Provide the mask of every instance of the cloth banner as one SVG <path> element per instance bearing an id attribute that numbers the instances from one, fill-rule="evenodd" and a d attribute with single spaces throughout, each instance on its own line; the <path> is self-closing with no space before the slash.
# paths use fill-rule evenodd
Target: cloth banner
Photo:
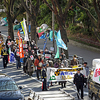
<path id="1" fill-rule="evenodd" d="M 10 53 L 10 58 L 9 63 L 16 63 L 16 60 L 13 52 Z"/>
<path id="2" fill-rule="evenodd" d="M 55 58 L 59 58 L 59 47 L 57 45 L 57 52 L 55 56 Z"/>
<path id="3" fill-rule="evenodd" d="M 66 50 L 67 50 L 66 44 L 65 44 L 61 38 L 60 29 L 57 34 L 57 38 L 56 43 L 57 41 L 57 46 Z"/>
<path id="4" fill-rule="evenodd" d="M 53 68 L 49 67 L 48 69 L 47 67 L 47 82 L 51 82 L 60 81 L 69 81 L 67 80 L 72 81 L 73 79 L 76 72 L 77 74 L 77 70 L 80 69 L 82 73 L 83 69 L 82 67 L 74 68 Z"/>
<path id="5" fill-rule="evenodd" d="M 47 40 L 49 36 L 49 34 L 48 34 L 45 39 L 44 44 L 43 51 L 43 53 L 46 47 L 47 41 Z M 43 54 L 45 54 L 44 52 Z"/>
<path id="6" fill-rule="evenodd" d="M 25 38 L 24 39 L 25 41 L 29 41 L 27 29 L 25 21 L 25 18 L 23 18 L 24 30 L 25 34 L 24 32 Z"/>
<path id="7" fill-rule="evenodd" d="M 22 29 L 24 33 L 25 36 L 24 24 L 24 21 L 22 21 L 21 24 Z"/>
<path id="8" fill-rule="evenodd" d="M 20 35 L 20 34 L 19 30 L 17 34 L 19 38 L 19 52 L 20 58 L 23 58 L 24 57 L 23 50 L 23 46 L 22 39 Z"/>
<path id="9" fill-rule="evenodd" d="M 96 67 L 93 74 L 93 81 L 100 84 L 100 64 L 96 64 Z"/>

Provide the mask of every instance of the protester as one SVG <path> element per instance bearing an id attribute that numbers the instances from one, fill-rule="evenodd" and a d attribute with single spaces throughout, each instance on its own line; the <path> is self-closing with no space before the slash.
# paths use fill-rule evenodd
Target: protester
<path id="1" fill-rule="evenodd" d="M 15 53 L 16 62 L 16 66 L 18 70 L 19 69 L 21 68 L 21 64 L 20 59 L 19 49 L 17 48 L 14 53 Z"/>
<path id="2" fill-rule="evenodd" d="M 87 80 L 89 73 L 89 67 L 87 66 L 87 62 L 84 62 L 83 68 L 85 68 L 86 74 L 84 86 L 86 87 L 87 85 Z"/>
<path id="3" fill-rule="evenodd" d="M 60 81 L 61 85 L 61 88 L 65 88 L 66 86 L 66 81 Z M 65 68 L 64 63 L 61 63 L 61 68 Z"/>
<path id="4" fill-rule="evenodd" d="M 77 55 L 74 55 L 72 60 L 71 61 L 71 67 L 76 66 L 74 65 L 78 65 Z"/>
<path id="5" fill-rule="evenodd" d="M 0 40 L 0 58 L 1 56 L 2 45 L 5 44 L 2 39 L 1 37 Z"/>
<path id="6" fill-rule="evenodd" d="M 43 67 L 41 71 L 41 75 L 43 84 L 42 91 L 47 91 L 47 83 L 46 76 L 47 78 L 46 71 L 46 65 L 44 64 L 41 66 Z"/>
<path id="7" fill-rule="evenodd" d="M 4 40 L 3 39 L 3 36 L 1 34 L 1 30 L 0 33 L 0 39 Z"/>
<path id="8" fill-rule="evenodd" d="M 33 70 L 33 59 L 31 59 L 31 58 L 28 54 L 27 62 L 26 60 L 26 65 L 24 66 L 27 66 L 28 75 L 31 76 L 32 76 Z"/>
<path id="9" fill-rule="evenodd" d="M 8 52 L 9 50 L 9 48 L 11 44 L 11 39 L 9 35 L 6 40 L 6 46 Z"/>
<path id="10" fill-rule="evenodd" d="M 80 69 L 78 69 L 77 72 L 74 77 L 74 83 L 76 86 L 78 94 L 77 95 L 79 99 L 79 90 L 81 90 L 81 99 L 83 99 L 83 90 L 84 80 L 84 76 L 81 72 L 80 74 Z"/>
<path id="11" fill-rule="evenodd" d="M 40 54 L 39 54 L 37 59 L 35 60 L 34 64 L 36 67 L 36 72 L 38 81 L 39 79 L 39 73 L 41 76 L 41 70 L 43 62 L 43 61 Z"/>
<path id="12" fill-rule="evenodd" d="M 3 67 L 6 68 L 8 63 L 8 52 L 5 48 L 5 45 L 2 45 L 1 55 L 3 59 Z"/>
<path id="13" fill-rule="evenodd" d="M 27 71 L 27 66 L 26 62 L 28 57 L 28 52 L 25 52 L 25 55 L 23 59 L 23 70 L 25 74 Z"/>
<path id="14" fill-rule="evenodd" d="M 55 68 L 59 68 L 59 62 L 57 60 L 54 65 Z"/>

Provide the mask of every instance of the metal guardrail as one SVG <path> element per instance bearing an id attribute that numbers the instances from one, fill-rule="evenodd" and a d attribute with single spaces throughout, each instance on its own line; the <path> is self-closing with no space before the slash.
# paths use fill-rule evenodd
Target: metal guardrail
<path id="1" fill-rule="evenodd" d="M 47 91 L 35 92 L 32 90 L 30 90 L 30 95 L 28 99 L 29 100 L 75 100 L 75 98 L 70 94 L 61 89 L 58 90 L 60 91 Z"/>

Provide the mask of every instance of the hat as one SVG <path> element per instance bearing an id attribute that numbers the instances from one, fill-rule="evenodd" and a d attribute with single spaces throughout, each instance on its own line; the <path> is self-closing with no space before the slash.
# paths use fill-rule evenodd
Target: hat
<path id="1" fill-rule="evenodd" d="M 46 65 L 47 64 L 43 64 L 42 67 L 45 67 Z"/>
<path id="2" fill-rule="evenodd" d="M 2 46 L 3 47 L 5 47 L 4 43 Z"/>
<path id="3" fill-rule="evenodd" d="M 87 62 L 84 62 L 84 64 L 87 64 Z"/>
<path id="4" fill-rule="evenodd" d="M 80 71 L 82 69 L 77 69 L 77 71 Z"/>
<path id="5" fill-rule="evenodd" d="M 77 57 L 77 55 L 75 53 L 73 57 Z"/>

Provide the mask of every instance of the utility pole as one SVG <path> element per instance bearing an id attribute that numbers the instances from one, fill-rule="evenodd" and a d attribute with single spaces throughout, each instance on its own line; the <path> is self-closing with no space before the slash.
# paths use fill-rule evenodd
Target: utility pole
<path id="1" fill-rule="evenodd" d="M 52 24 L 53 36 L 53 42 L 54 54 L 55 52 L 55 46 L 54 33 L 54 12 L 52 10 Z M 53 6 L 52 7 L 53 9 Z"/>

